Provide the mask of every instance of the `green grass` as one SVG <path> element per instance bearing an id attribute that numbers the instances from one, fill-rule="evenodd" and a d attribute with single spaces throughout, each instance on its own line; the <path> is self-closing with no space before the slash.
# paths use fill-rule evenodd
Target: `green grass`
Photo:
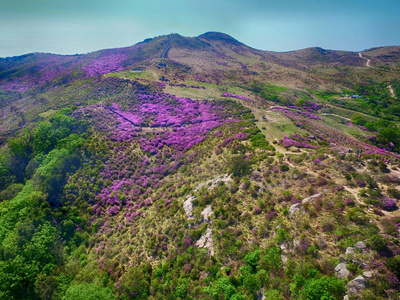
<path id="1" fill-rule="evenodd" d="M 156 72 L 152 71 L 132 72 L 134 71 L 120 71 L 122 72 L 118 72 L 105 74 L 105 77 L 115 77 L 132 79 L 136 79 L 140 78 L 142 79 L 154 81 L 154 80 L 158 80 L 158 76 Z"/>
<path id="2" fill-rule="evenodd" d="M 48 110 L 44 112 L 39 114 L 39 116 L 44 118 L 46 119 L 51 117 L 55 115 L 58 110 L 48 109 L 50 110 Z"/>
<path id="3" fill-rule="evenodd" d="M 266 92 L 274 94 L 276 94 L 288 91 L 290 89 L 287 87 L 274 85 L 270 83 L 265 83 L 264 87 L 265 85 Z"/>

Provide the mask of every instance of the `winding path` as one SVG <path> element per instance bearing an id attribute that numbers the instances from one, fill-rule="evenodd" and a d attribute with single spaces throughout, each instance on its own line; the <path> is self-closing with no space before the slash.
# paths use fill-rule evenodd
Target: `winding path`
<path id="1" fill-rule="evenodd" d="M 168 52 L 170 49 L 170 42 L 172 41 L 173 35 L 174 34 L 170 34 L 167 40 L 167 44 L 161 55 L 161 58 L 168 58 Z"/>
<path id="2" fill-rule="evenodd" d="M 341 116 L 336 114 L 326 113 L 322 113 L 321 115 L 331 116 L 335 116 L 346 120 L 351 121 L 351 119 L 346 117 Z"/>
<path id="3" fill-rule="evenodd" d="M 363 56 L 361 52 L 358 53 L 358 54 L 360 58 L 361 58 L 365 60 L 366 60 L 366 65 L 367 67 L 371 67 L 371 60 L 364 57 Z"/>

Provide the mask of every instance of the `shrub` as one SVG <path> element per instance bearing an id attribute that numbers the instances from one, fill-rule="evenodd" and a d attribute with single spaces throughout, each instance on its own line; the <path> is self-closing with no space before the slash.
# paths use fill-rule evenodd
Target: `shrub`
<path id="1" fill-rule="evenodd" d="M 289 171 L 289 166 L 285 164 L 281 164 L 283 165 L 280 165 L 280 171 L 285 172 Z"/>
<path id="2" fill-rule="evenodd" d="M 83 284 L 74 285 L 68 288 L 65 295 L 62 299 L 65 300 L 112 300 L 116 299 L 109 288 L 104 288 L 95 284 L 91 283 L 81 283 Z"/>
<path id="3" fill-rule="evenodd" d="M 303 294 L 307 299 L 312 300 L 318 300 L 325 299 L 327 300 L 342 299 L 345 294 L 346 290 L 343 282 L 339 279 L 334 277 L 330 278 L 322 277 L 318 279 L 312 279 L 305 283 Z"/>

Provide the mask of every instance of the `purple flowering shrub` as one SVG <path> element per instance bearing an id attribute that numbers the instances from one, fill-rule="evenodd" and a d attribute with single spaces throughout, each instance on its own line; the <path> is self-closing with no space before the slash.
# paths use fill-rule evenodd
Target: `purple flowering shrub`
<path id="1" fill-rule="evenodd" d="M 69 56 L 40 53 L 24 55 L 23 57 L 7 58 L 3 63 L 3 68 L 10 66 L 9 75 L 5 80 L 0 80 L 0 88 L 6 91 L 21 92 L 25 92 L 39 86 L 56 87 L 59 85 L 67 83 L 77 79 L 87 78 L 111 72 L 123 70 L 133 63 L 130 58 L 131 51 L 139 47 L 139 45 L 135 45 L 130 47 L 115 49 L 104 50 L 83 55 L 69 55 Z M 12 60 L 19 59 L 17 64 Z"/>
<path id="2" fill-rule="evenodd" d="M 231 97 L 247 101 L 252 101 L 252 100 L 246 97 L 240 95 L 232 94 L 228 92 L 225 92 L 220 96 L 225 97 Z"/>
<path id="3" fill-rule="evenodd" d="M 387 197 L 385 197 L 381 202 L 382 208 L 387 211 L 394 211 L 398 209 L 397 203 L 396 203 L 395 199 Z"/>
<path id="4" fill-rule="evenodd" d="M 76 111 L 75 116 L 79 119 L 89 120 L 94 130 L 102 133 L 104 138 L 108 138 L 114 145 L 99 175 L 105 183 L 97 193 L 95 202 L 92 207 L 92 211 L 97 215 L 117 215 L 124 207 L 124 213 L 127 221 L 131 221 L 142 214 L 142 208 L 156 201 L 151 196 L 153 188 L 157 188 L 162 178 L 169 174 L 176 172 L 181 166 L 192 162 L 197 152 L 187 154 L 186 152 L 209 136 L 209 132 L 225 123 L 238 122 L 231 117 L 236 114 L 228 111 L 223 102 L 196 101 L 172 96 L 162 93 L 144 94 L 139 93 L 131 104 L 124 104 L 124 109 L 115 103 L 111 105 L 95 105 L 83 107 Z M 247 135 L 239 131 L 230 139 L 241 140 L 246 139 Z M 171 204 L 174 200 L 165 194 L 165 205 Z M 216 131 L 212 136 L 217 139 L 223 136 L 222 131 Z"/>
<path id="5" fill-rule="evenodd" d="M 294 134 L 296 135 L 291 135 L 291 137 L 286 136 L 281 140 L 277 143 L 280 144 L 286 148 L 292 147 L 305 148 L 312 149 L 316 149 L 321 148 L 317 145 L 314 145 L 307 143 L 309 140 L 308 138 L 304 138 L 299 136 L 300 135 Z"/>

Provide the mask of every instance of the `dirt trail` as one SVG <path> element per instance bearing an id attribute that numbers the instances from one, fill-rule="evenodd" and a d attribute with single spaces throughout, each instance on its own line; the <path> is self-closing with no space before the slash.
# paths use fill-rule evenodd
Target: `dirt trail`
<path id="1" fill-rule="evenodd" d="M 351 119 L 345 117 L 335 114 L 325 113 L 320 114 L 323 115 L 330 116 L 328 115 L 333 116 L 335 116 L 346 120 L 351 121 Z"/>
<path id="2" fill-rule="evenodd" d="M 391 85 L 387 86 L 387 87 L 390 93 L 392 98 L 395 98 L 395 94 L 393 89 L 392 86 L 393 85 Z"/>
<path id="3" fill-rule="evenodd" d="M 371 60 L 364 57 L 363 56 L 361 52 L 358 53 L 358 54 L 360 58 L 361 58 L 365 60 L 366 60 L 366 65 L 367 67 L 371 67 Z"/>
<path id="4" fill-rule="evenodd" d="M 173 35 L 172 33 L 168 38 L 167 43 L 167 44 L 161 55 L 161 58 L 168 58 L 168 52 L 170 49 L 170 42 L 172 41 Z"/>

